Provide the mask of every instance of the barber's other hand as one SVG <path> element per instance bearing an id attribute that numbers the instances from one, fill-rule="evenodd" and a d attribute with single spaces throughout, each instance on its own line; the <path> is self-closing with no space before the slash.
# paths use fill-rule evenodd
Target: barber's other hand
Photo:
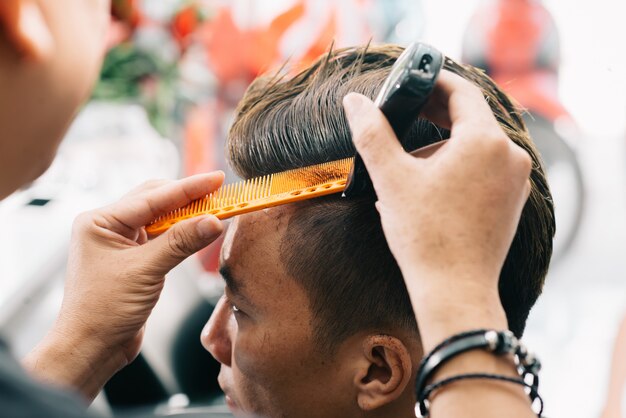
<path id="1" fill-rule="evenodd" d="M 514 236 L 522 210 L 530 191 L 529 179 L 531 160 L 528 154 L 509 139 L 501 129 L 479 89 L 464 79 L 447 71 L 441 72 L 436 89 L 428 103 L 426 116 L 440 125 L 451 128 L 451 139 L 432 155 L 425 158 L 414 157 L 404 151 L 383 114 L 369 99 L 357 94 L 347 94 L 344 104 L 356 147 L 361 155 L 370 174 L 379 199 L 377 205 L 388 244 L 402 271 L 415 309 L 430 303 L 442 307 L 441 318 L 454 316 L 450 309 L 459 309 L 461 315 L 464 303 L 474 306 L 494 307 L 497 318 L 503 318 L 502 328 L 506 328 L 506 321 L 499 300 L 497 285 L 500 271 Z"/>
<path id="2" fill-rule="evenodd" d="M 214 241 L 222 232 L 221 223 L 213 216 L 196 217 L 176 224 L 162 235 L 149 241 L 144 226 L 155 218 L 217 189 L 224 182 L 222 172 L 194 176 L 177 181 L 160 181 L 148 182 L 110 206 L 82 214 L 74 221 L 63 303 L 57 322 L 47 338 L 25 361 L 25 365 L 46 380 L 78 389 L 89 398 L 95 396 L 102 385 L 118 370 L 133 360 L 140 351 L 146 320 L 157 302 L 164 284 L 165 275 L 186 258 Z M 62 367 L 50 363 L 50 359 L 56 357 Z M 57 368 L 68 368 L 65 372 Z"/>

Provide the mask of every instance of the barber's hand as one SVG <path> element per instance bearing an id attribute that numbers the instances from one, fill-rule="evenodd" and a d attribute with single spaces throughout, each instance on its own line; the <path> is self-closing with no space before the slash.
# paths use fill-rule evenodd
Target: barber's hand
<path id="1" fill-rule="evenodd" d="M 388 244 L 402 271 L 416 312 L 429 303 L 442 307 L 441 320 L 453 316 L 456 308 L 461 315 L 464 304 L 496 310 L 494 317 L 500 318 L 500 328 L 506 328 L 507 324 L 499 300 L 497 285 L 500 271 L 514 236 L 522 210 L 530 191 L 529 179 L 531 160 L 528 154 L 509 139 L 500 127 L 479 89 L 464 79 L 447 71 L 441 72 L 435 91 L 427 106 L 425 115 L 439 125 L 451 129 L 451 139 L 432 155 L 425 158 L 414 157 L 404 151 L 384 116 L 369 99 L 354 93 L 345 97 L 344 104 L 356 147 L 361 155 L 371 177 L 379 199 L 377 205 Z M 435 311 L 429 309 L 422 317 L 417 313 L 421 329 L 430 325 L 424 321 L 426 315 L 436 315 Z M 432 344 L 439 342 L 436 336 Z"/>
<path id="2" fill-rule="evenodd" d="M 193 176 L 179 181 L 157 181 L 147 183 L 110 206 L 82 214 L 74 221 L 63 304 L 55 327 L 38 349 L 25 360 L 25 364 L 45 379 L 77 388 L 89 398 L 95 396 L 102 385 L 118 370 L 133 360 L 140 350 L 146 321 L 159 298 L 167 273 L 186 258 L 214 241 L 222 232 L 221 223 L 213 216 L 196 217 L 176 224 L 161 236 L 149 241 L 144 226 L 153 219 L 217 189 L 223 181 L 223 172 Z M 57 364 L 50 364 L 50 358 L 56 358 Z"/>
<path id="3" fill-rule="evenodd" d="M 383 115 L 369 99 L 356 95 L 347 95 L 344 102 L 356 146 L 370 174 L 379 200 L 377 204 L 387 242 L 401 269 L 417 319 L 422 347 L 425 353 L 446 338 L 460 332 L 478 328 L 507 329 L 508 323 L 498 295 L 498 278 L 516 230 L 522 210 L 530 191 L 529 177 L 532 163 L 529 155 L 510 140 L 501 129 L 478 88 L 456 75 L 443 70 L 425 112 L 427 117 L 440 126 L 451 128 L 451 138 L 437 151 L 427 156 L 415 156 L 405 153 Z M 506 383 L 472 381 L 451 385 L 437 394 L 431 405 L 431 415 L 439 417 L 535 417 L 524 390 Z M 436 371 L 433 381 L 468 373 L 488 373 L 518 378 L 513 361 L 475 349 L 449 361 Z"/>

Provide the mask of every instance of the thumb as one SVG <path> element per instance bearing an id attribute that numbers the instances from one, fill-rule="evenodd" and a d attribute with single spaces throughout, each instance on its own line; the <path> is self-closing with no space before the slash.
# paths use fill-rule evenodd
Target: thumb
<path id="1" fill-rule="evenodd" d="M 148 265 L 152 268 L 156 269 L 155 273 L 164 275 L 183 261 L 188 257 L 212 243 L 220 236 L 223 231 L 223 227 L 221 223 L 215 216 L 209 215 L 195 217 L 175 224 L 164 233 L 144 245 L 147 255 Z"/>
<path id="2" fill-rule="evenodd" d="M 385 116 L 375 104 L 365 96 L 355 93 L 351 93 L 345 96 L 343 103 L 352 134 L 352 138 L 356 148 L 363 160 L 377 192 L 381 192 L 387 179 L 397 178 L 397 170 L 402 159 L 408 156 L 402 147 Z"/>

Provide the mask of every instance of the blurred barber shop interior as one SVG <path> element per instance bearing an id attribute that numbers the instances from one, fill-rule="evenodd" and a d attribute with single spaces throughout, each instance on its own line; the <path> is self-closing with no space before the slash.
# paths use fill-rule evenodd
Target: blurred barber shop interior
<path id="1" fill-rule="evenodd" d="M 542 359 L 541 389 L 547 417 L 601 417 L 606 406 L 612 367 L 613 349 L 622 321 L 626 321 L 626 40 L 626 2 L 613 0 L 276 0 L 113 0 L 108 50 L 99 81 L 92 96 L 74 122 L 51 168 L 36 183 L 0 202 L 3 227 L 0 236 L 0 328 L 18 356 L 23 356 L 41 339 L 54 320 L 61 303 L 65 266 L 72 220 L 80 212 L 108 204 L 149 178 L 175 178 L 222 168 L 230 181 L 236 178 L 225 164 L 224 143 L 234 110 L 249 83 L 259 74 L 279 68 L 286 61 L 305 66 L 327 50 L 333 41 L 336 47 L 388 42 L 406 45 L 415 40 L 427 41 L 452 58 L 482 68 L 526 109 L 525 119 L 544 160 L 555 202 L 557 226 L 555 250 L 544 291 L 531 313 L 524 341 Z M 200 345 L 199 335 L 224 287 L 217 271 L 219 245 L 213 244 L 170 273 L 163 296 L 148 323 L 145 344 L 139 358 L 110 381 L 92 407 L 106 414 L 138 406 L 166 410 L 191 406 L 222 408 L 223 402 L 216 379 L 220 367 Z M 626 388 L 621 387 L 623 410 L 626 418 Z"/>

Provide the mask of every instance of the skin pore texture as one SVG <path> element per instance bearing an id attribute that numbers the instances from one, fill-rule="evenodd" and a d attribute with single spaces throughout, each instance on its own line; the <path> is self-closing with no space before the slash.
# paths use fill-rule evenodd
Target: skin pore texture
<path id="1" fill-rule="evenodd" d="M 227 396 L 227 402 L 234 413 L 253 412 L 265 417 L 338 417 L 383 416 L 406 417 L 413 416 L 414 399 L 412 390 L 415 368 L 421 354 L 418 342 L 401 332 L 396 335 L 386 335 L 373 332 L 360 332 L 346 339 L 331 353 L 321 346 L 315 334 L 315 322 L 306 293 L 286 271 L 280 257 L 280 245 L 296 205 L 287 205 L 241 216 L 235 219 L 227 231 L 222 251 L 221 270 L 226 283 L 225 293 L 202 333 L 202 343 L 222 365 L 218 381 Z"/>

